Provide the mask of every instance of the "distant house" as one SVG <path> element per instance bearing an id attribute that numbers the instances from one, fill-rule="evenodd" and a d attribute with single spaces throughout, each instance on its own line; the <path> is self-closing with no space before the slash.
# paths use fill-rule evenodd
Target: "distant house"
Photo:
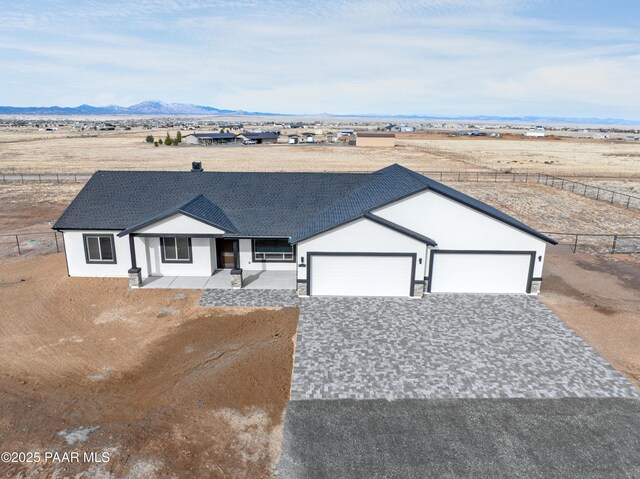
<path id="1" fill-rule="evenodd" d="M 335 135 L 339 138 L 345 136 L 353 136 L 355 133 L 353 129 L 342 129 Z"/>
<path id="2" fill-rule="evenodd" d="M 356 140 L 356 146 L 361 147 L 395 147 L 395 133 L 365 132 L 358 132 Z"/>
<path id="3" fill-rule="evenodd" d="M 288 143 L 291 144 L 298 144 L 300 140 L 300 137 L 297 135 L 288 135 Z"/>
<path id="4" fill-rule="evenodd" d="M 545 137 L 545 128 L 542 126 L 535 126 L 524 133 L 524 136 L 531 137 Z"/>
<path id="5" fill-rule="evenodd" d="M 183 142 L 187 144 L 200 145 L 211 145 L 218 144 L 233 143 L 237 142 L 237 135 L 230 133 L 195 133 L 187 135 L 183 138 Z"/>
<path id="6" fill-rule="evenodd" d="M 237 136 L 241 141 L 259 144 L 267 144 L 276 143 L 280 135 L 276 132 L 259 132 L 253 133 L 245 132 Z"/>
<path id="7" fill-rule="evenodd" d="M 305 133 L 302 135 L 306 143 L 314 143 L 315 141 L 315 134 L 310 132 L 306 133 Z"/>

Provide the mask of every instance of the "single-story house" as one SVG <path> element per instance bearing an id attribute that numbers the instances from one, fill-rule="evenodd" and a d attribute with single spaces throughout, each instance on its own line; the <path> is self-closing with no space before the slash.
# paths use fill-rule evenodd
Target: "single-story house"
<path id="1" fill-rule="evenodd" d="M 295 144 L 299 143 L 300 139 L 301 138 L 297 135 L 293 134 L 294 135 L 288 135 L 288 143 L 291 144 Z"/>
<path id="2" fill-rule="evenodd" d="M 361 147 L 395 147 L 395 133 L 367 132 L 358 132 L 356 139 L 356 146 Z"/>
<path id="3" fill-rule="evenodd" d="M 145 281 L 156 276 L 209 276 L 228 268 L 230 287 L 243 287 L 243 271 L 280 271 L 290 275 L 299 295 L 384 296 L 419 296 L 430 293 L 508 293 L 537 294 L 541 283 L 546 244 L 557 242 L 501 211 L 420 174 L 396 164 L 371 173 L 296 173 L 204 172 L 197 162 L 191 171 L 97 171 L 52 227 L 63 234 L 69 276 L 104 277 L 129 277 L 131 287 L 144 286 Z"/>
<path id="4" fill-rule="evenodd" d="M 237 135 L 232 133 L 195 133 L 187 135 L 183 138 L 183 142 L 190 144 L 199 144 L 210 145 L 214 144 L 235 143 L 237 140 Z"/>
<path id="5" fill-rule="evenodd" d="M 245 132 L 237 136 L 241 141 L 245 141 L 254 142 L 258 144 L 276 143 L 278 141 L 279 135 L 277 132 L 261 132 L 251 133 Z"/>
<path id="6" fill-rule="evenodd" d="M 309 132 L 307 132 L 302 134 L 302 137 L 306 143 L 314 143 L 315 141 L 315 133 Z"/>

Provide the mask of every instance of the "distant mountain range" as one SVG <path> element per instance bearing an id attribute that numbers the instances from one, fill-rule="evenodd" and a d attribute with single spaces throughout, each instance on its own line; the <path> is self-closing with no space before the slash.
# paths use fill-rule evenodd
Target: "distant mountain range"
<path id="1" fill-rule="evenodd" d="M 329 113 L 309 114 L 293 114 L 221 109 L 201 105 L 178 103 L 168 103 L 160 101 L 146 101 L 127 107 L 115 105 L 101 106 L 93 106 L 85 104 L 75 107 L 22 107 L 0 106 L 0 115 L 19 115 L 96 116 L 133 115 L 166 116 L 191 115 L 196 116 L 271 116 L 341 118 L 379 118 L 403 120 L 433 120 L 487 122 L 502 122 L 538 124 L 627 125 L 640 125 L 640 120 L 630 120 L 611 118 L 540 117 L 536 116 L 516 116 L 510 117 L 479 115 L 473 116 L 399 115 L 369 114 L 344 114 L 338 115 Z"/>
<path id="2" fill-rule="evenodd" d="M 75 107 L 61 107 L 57 106 L 47 107 L 22 107 L 0 106 L 0 115 L 79 115 L 83 116 L 104 115 L 164 115 L 168 116 L 179 115 L 217 115 L 232 116 L 236 115 L 243 116 L 273 116 L 278 114 L 259 112 L 249 112 L 241 110 L 228 110 L 199 105 L 178 103 L 167 103 L 160 101 L 146 101 L 127 107 L 115 105 L 101 106 L 94 106 L 85 104 Z"/>

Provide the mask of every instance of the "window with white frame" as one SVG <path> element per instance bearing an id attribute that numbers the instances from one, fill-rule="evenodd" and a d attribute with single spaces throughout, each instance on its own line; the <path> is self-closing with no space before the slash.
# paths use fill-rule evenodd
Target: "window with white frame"
<path id="1" fill-rule="evenodd" d="M 85 255 L 87 263 L 116 263 L 116 259 L 114 245 L 114 239 L 113 235 L 89 235 L 85 234 L 84 237 Z"/>
<path id="2" fill-rule="evenodd" d="M 187 263 L 192 262 L 192 257 L 191 238 L 185 237 L 160 237 L 162 256 L 162 262 L 182 262 Z"/>
<path id="3" fill-rule="evenodd" d="M 275 261 L 285 262 L 294 261 L 294 248 L 287 239 L 257 239 L 253 241 L 254 261 L 260 262 Z"/>

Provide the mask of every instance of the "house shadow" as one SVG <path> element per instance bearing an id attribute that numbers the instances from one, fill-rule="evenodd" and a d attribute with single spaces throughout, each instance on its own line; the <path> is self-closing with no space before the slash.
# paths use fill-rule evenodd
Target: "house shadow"
<path id="1" fill-rule="evenodd" d="M 249 285 L 258 280 L 263 273 L 267 270 L 262 270 L 254 273 L 245 277 L 243 281 L 243 287 L 245 287 Z"/>

